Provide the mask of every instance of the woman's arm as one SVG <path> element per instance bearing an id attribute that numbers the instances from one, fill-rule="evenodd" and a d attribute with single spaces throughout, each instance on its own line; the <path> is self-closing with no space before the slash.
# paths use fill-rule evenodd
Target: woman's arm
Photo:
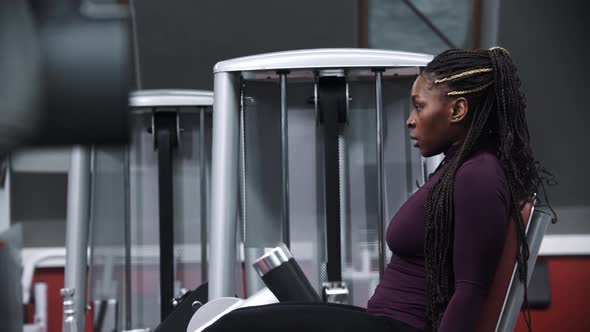
<path id="1" fill-rule="evenodd" d="M 454 192 L 454 204 L 455 218 L 453 260 L 455 283 L 455 289 L 439 327 L 439 331 L 475 331 L 477 326 L 486 296 L 493 280 L 504 243 L 509 217 L 510 196 L 506 178 L 497 160 L 492 155 L 484 155 L 469 161 L 460 168 L 455 179 Z"/>

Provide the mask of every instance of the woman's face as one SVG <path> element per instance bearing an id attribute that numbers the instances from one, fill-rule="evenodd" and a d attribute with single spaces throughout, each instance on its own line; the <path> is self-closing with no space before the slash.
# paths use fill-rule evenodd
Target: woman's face
<path id="1" fill-rule="evenodd" d="M 410 136 L 415 142 L 414 146 L 418 148 L 422 156 L 427 157 L 433 156 L 443 152 L 451 145 L 459 142 L 464 136 L 463 125 L 458 126 L 455 124 L 462 123 L 466 111 L 466 102 L 464 98 L 459 98 L 465 102 L 464 105 L 457 105 L 457 99 L 454 100 L 445 96 L 443 88 L 433 85 L 427 75 L 423 73 L 415 81 L 412 88 L 411 97 L 412 111 L 406 123 L 407 126 L 410 130 Z M 457 106 L 465 108 L 464 110 L 457 109 Z"/>

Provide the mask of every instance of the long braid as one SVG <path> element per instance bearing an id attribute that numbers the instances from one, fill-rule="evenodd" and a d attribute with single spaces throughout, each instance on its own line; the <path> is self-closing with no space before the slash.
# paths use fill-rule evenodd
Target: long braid
<path id="1" fill-rule="evenodd" d="M 430 76 L 433 82 L 442 81 L 441 85 L 449 91 L 449 95 L 464 95 L 470 106 L 470 127 L 465 140 L 451 160 L 445 160 L 449 165 L 443 172 L 438 181 L 428 194 L 425 207 L 426 217 L 425 243 L 424 247 L 427 276 L 431 301 L 427 308 L 431 329 L 436 330 L 453 293 L 454 282 L 452 257 L 453 247 L 454 213 L 453 190 L 455 177 L 463 162 L 469 158 L 484 140 L 491 140 L 496 145 L 498 156 L 504 168 L 508 181 L 511 198 L 510 215 L 516 224 L 518 277 L 525 286 L 525 305 L 528 309 L 527 279 L 529 250 L 526 238 L 526 225 L 520 213 L 524 203 L 531 200 L 534 194 L 540 189 L 544 190 L 543 182 L 552 176 L 534 159 L 524 110 L 526 106 L 524 96 L 520 91 L 520 83 L 514 66 L 507 51 L 500 49 L 471 51 L 458 49 L 454 49 L 444 52 L 431 61 L 425 69 L 425 74 Z M 529 331 L 531 331 L 530 312 L 526 311 L 525 318 Z M 468 75 L 457 75 L 471 70 Z"/>

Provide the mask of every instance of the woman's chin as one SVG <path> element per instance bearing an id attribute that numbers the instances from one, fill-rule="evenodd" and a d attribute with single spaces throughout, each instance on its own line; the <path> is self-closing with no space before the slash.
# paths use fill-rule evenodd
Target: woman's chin
<path id="1" fill-rule="evenodd" d="M 420 153 L 422 157 L 426 158 L 434 156 L 439 154 L 427 149 L 425 149 L 422 147 L 418 146 L 419 153 Z"/>

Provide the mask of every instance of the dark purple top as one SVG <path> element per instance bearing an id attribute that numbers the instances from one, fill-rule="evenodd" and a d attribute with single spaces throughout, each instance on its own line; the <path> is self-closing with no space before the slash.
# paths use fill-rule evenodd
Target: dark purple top
<path id="1" fill-rule="evenodd" d="M 501 254 L 509 218 L 510 195 L 506 177 L 499 161 L 492 149 L 481 149 L 461 165 L 456 175 L 454 187 L 454 202 L 455 220 L 453 258 L 455 289 L 439 327 L 439 332 L 454 331 L 475 331 L 487 292 L 491 285 L 497 264 Z M 387 243 L 392 253 L 392 258 L 386 269 L 384 276 L 368 303 L 368 313 L 387 316 L 423 330 L 426 325 L 426 306 L 430 300 L 427 289 L 424 250 L 425 228 L 425 205 L 427 193 L 434 185 L 448 164 L 443 164 L 429 179 L 426 183 L 407 200 L 390 222 L 386 237 Z M 456 151 L 455 147 L 446 152 L 446 158 L 451 158 Z"/>

